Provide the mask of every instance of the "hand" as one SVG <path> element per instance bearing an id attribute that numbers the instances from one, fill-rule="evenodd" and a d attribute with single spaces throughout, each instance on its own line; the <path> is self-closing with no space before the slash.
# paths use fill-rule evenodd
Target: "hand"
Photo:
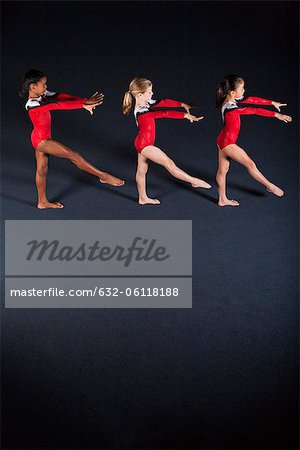
<path id="1" fill-rule="evenodd" d="M 97 92 L 96 92 L 89 98 L 88 98 L 86 102 L 83 106 L 83 108 L 90 112 L 91 115 L 93 115 L 93 113 L 96 107 L 100 106 L 103 102 L 104 98 L 104 95 Z"/>
<path id="2" fill-rule="evenodd" d="M 272 100 L 272 105 L 279 111 L 280 111 L 280 107 L 283 106 L 287 106 L 287 104 L 283 104 L 279 102 L 273 101 Z"/>
<path id="3" fill-rule="evenodd" d="M 103 103 L 104 97 L 105 96 L 101 93 L 97 93 L 99 92 L 97 90 L 91 97 L 87 99 L 86 104 L 91 104 L 101 102 L 99 103 Z"/>
<path id="4" fill-rule="evenodd" d="M 282 121 L 285 121 L 283 122 L 287 123 L 292 121 L 292 117 L 290 117 L 290 116 L 278 113 L 275 113 L 275 117 Z"/>
<path id="5" fill-rule="evenodd" d="M 189 113 L 185 113 L 184 118 L 189 120 L 191 123 L 199 121 L 203 119 L 203 116 L 199 117 L 194 116 Z"/>
<path id="6" fill-rule="evenodd" d="M 91 104 L 89 105 L 85 104 L 84 103 L 83 108 L 90 112 L 91 115 L 93 115 L 95 108 L 101 104 L 95 103 L 95 104 Z"/>
<path id="7" fill-rule="evenodd" d="M 103 103 L 104 97 L 105 96 L 101 93 L 95 92 L 91 97 L 87 99 L 85 104 L 88 105 L 96 103 L 100 102 L 99 103 L 99 104 Z"/>
<path id="8" fill-rule="evenodd" d="M 198 105 L 193 103 L 189 104 L 182 102 L 181 107 L 185 109 L 187 113 L 189 113 L 191 108 L 194 108 Z"/>

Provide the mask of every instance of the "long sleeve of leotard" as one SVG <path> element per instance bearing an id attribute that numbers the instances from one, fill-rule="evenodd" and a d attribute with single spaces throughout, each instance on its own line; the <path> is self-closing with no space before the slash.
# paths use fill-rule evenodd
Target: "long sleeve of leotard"
<path id="1" fill-rule="evenodd" d="M 79 99 L 81 100 L 76 100 L 72 101 L 68 100 L 62 101 L 57 101 L 45 104 L 45 105 L 38 106 L 29 110 L 31 113 L 36 111 L 40 111 L 40 112 L 44 111 L 59 110 L 66 110 L 79 109 L 83 108 L 84 100 L 85 99 Z"/>
<path id="2" fill-rule="evenodd" d="M 235 110 L 238 114 L 243 115 L 257 115 L 269 117 L 275 117 L 275 112 L 266 109 L 253 107 L 245 107 L 243 108 L 239 108 Z"/>
<path id="3" fill-rule="evenodd" d="M 184 119 L 185 112 L 166 110 L 164 111 L 150 111 L 144 115 L 155 119 L 163 118 L 180 119 Z"/>
<path id="4" fill-rule="evenodd" d="M 85 102 L 87 101 L 87 98 L 83 98 L 74 96 L 69 94 L 63 93 L 59 93 L 55 95 L 55 99 L 59 100 L 68 100 L 72 101 L 75 100 Z"/>
<path id="5" fill-rule="evenodd" d="M 241 101 L 237 101 L 237 103 L 253 104 L 258 105 L 271 105 L 273 101 L 257 97 L 247 97 L 247 98 Z"/>
<path id="6" fill-rule="evenodd" d="M 150 106 L 151 109 L 163 107 L 182 107 L 182 102 L 169 99 L 164 99 L 160 100 L 156 103 Z"/>

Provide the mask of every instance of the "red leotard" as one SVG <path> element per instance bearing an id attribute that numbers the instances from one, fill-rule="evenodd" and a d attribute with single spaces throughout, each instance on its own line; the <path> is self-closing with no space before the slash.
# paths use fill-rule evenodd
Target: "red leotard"
<path id="1" fill-rule="evenodd" d="M 185 112 L 166 110 L 155 110 L 156 108 L 175 107 L 177 108 L 182 106 L 182 102 L 166 99 L 165 100 L 155 101 L 150 102 L 149 106 L 139 107 L 134 112 L 135 117 L 138 128 L 138 134 L 135 139 L 134 144 L 137 151 L 139 154 L 146 146 L 154 145 L 156 132 L 155 131 L 155 119 L 163 118 L 184 119 Z"/>
<path id="2" fill-rule="evenodd" d="M 25 108 L 28 110 L 29 116 L 33 124 L 34 128 L 31 134 L 31 141 L 34 148 L 36 148 L 40 142 L 46 139 L 51 139 L 51 117 L 50 110 L 65 110 L 78 109 L 82 108 L 87 99 L 85 98 L 76 97 L 62 93 L 58 94 L 46 91 L 46 92 L 43 96 L 36 98 L 30 98 L 26 104 Z"/>
<path id="3" fill-rule="evenodd" d="M 275 112 L 261 108 L 249 107 L 240 107 L 234 102 L 228 102 L 223 105 L 222 110 L 222 115 L 224 123 L 224 127 L 219 134 L 217 139 L 217 143 L 220 149 L 222 149 L 228 145 L 235 144 L 238 138 L 239 133 L 240 129 L 240 115 L 255 115 L 253 114 L 269 117 L 275 117 Z M 252 104 L 259 105 L 271 105 L 273 101 L 255 97 L 249 97 L 242 101 L 238 101 L 238 103 Z"/>

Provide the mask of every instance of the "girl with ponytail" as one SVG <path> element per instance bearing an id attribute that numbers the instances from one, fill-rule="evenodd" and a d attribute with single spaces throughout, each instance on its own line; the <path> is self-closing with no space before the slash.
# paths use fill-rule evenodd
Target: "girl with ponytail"
<path id="1" fill-rule="evenodd" d="M 211 186 L 203 180 L 191 176 L 182 170 L 159 148 L 155 144 L 155 120 L 161 118 L 186 119 L 193 123 L 203 119 L 203 117 L 196 117 L 190 114 L 191 105 L 182 102 L 167 99 L 158 101 L 152 99 L 153 94 L 152 89 L 152 82 L 145 78 L 134 78 L 129 85 L 129 90 L 125 93 L 123 101 L 123 114 L 127 116 L 134 107 L 134 114 L 138 131 L 134 144 L 138 154 L 138 160 L 136 176 L 136 180 L 139 197 L 138 203 L 142 205 L 149 204 L 160 204 L 159 200 L 148 197 L 146 190 L 146 175 L 148 168 L 148 160 L 152 161 L 162 166 L 172 175 L 176 178 L 186 182 L 195 188 L 210 188 Z M 185 112 L 176 110 L 173 108 L 183 108 Z"/>
<path id="2" fill-rule="evenodd" d="M 284 191 L 268 180 L 258 169 L 254 162 L 243 149 L 236 144 L 238 138 L 240 127 L 240 115 L 258 115 L 268 117 L 274 117 L 286 123 L 293 121 L 291 117 L 283 114 L 266 109 L 255 107 L 251 105 L 273 105 L 279 112 L 281 106 L 286 106 L 286 104 L 256 97 L 249 97 L 242 101 L 245 90 L 244 88 L 245 84 L 243 78 L 234 74 L 224 76 L 224 79 L 217 84 L 216 93 L 216 108 L 221 110 L 224 126 L 217 139 L 217 143 L 219 154 L 219 164 L 216 178 L 219 192 L 219 198 L 218 202 L 219 206 L 237 206 L 240 204 L 235 200 L 228 200 L 226 193 L 226 175 L 229 169 L 231 158 L 244 166 L 252 177 L 261 184 L 266 187 L 267 191 L 279 197 L 284 196 Z M 243 106 L 247 104 L 251 106 Z"/>
<path id="3" fill-rule="evenodd" d="M 32 144 L 35 149 L 36 163 L 36 183 L 38 194 L 38 201 L 37 205 L 38 209 L 54 208 L 55 210 L 64 206 L 59 202 L 50 202 L 47 197 L 46 192 L 46 179 L 49 155 L 65 158 L 74 163 L 78 168 L 99 178 L 100 182 L 116 186 L 124 185 L 124 181 L 98 169 L 83 158 L 80 153 L 71 149 L 57 141 L 51 138 L 51 118 L 50 111 L 57 110 L 85 109 L 92 114 L 96 107 L 100 106 L 103 102 L 103 95 L 97 92 L 89 98 L 74 97 L 73 95 L 51 92 L 47 91 L 47 77 L 43 72 L 36 70 L 31 70 L 26 73 L 24 77 L 20 96 L 28 95 L 28 100 L 25 107 L 33 124 L 34 128 L 31 135 Z"/>

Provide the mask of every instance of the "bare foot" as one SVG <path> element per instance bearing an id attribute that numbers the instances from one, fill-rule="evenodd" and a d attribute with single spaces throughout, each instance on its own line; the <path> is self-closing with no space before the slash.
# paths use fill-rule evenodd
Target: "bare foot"
<path id="1" fill-rule="evenodd" d="M 138 203 L 141 205 L 151 204 L 156 205 L 160 204 L 160 201 L 158 199 L 154 199 L 147 197 L 139 199 Z"/>
<path id="2" fill-rule="evenodd" d="M 37 208 L 40 209 L 46 209 L 50 208 L 55 209 L 60 209 L 64 207 L 64 205 L 59 202 L 50 202 L 46 201 L 48 202 L 42 202 L 38 203 Z"/>
<path id="3" fill-rule="evenodd" d="M 284 195 L 284 191 L 275 185 L 274 184 L 270 184 L 270 185 L 267 189 L 268 192 L 272 193 L 277 196 L 280 197 L 282 197 Z"/>
<path id="4" fill-rule="evenodd" d="M 104 175 L 100 178 L 99 179 L 101 183 L 109 184 L 110 185 L 119 187 L 124 185 L 125 183 L 126 182 L 122 180 L 109 174 L 105 174 L 107 175 Z"/>
<path id="5" fill-rule="evenodd" d="M 200 179 L 195 178 L 195 182 L 190 185 L 194 188 L 201 188 L 210 189 L 211 187 L 211 185 Z"/>
<path id="6" fill-rule="evenodd" d="M 235 200 L 230 200 L 226 198 L 227 199 L 221 200 L 219 200 L 218 203 L 219 206 L 239 206 L 239 202 Z"/>

